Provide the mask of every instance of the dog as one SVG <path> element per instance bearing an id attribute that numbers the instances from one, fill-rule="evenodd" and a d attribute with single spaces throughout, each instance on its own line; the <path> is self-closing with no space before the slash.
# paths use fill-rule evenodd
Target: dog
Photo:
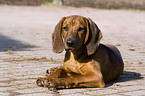
<path id="1" fill-rule="evenodd" d="M 43 78 L 38 78 L 36 82 L 38 86 L 45 86 L 50 87 L 50 85 L 55 87 L 56 88 L 75 88 L 86 87 L 97 88 L 95 87 L 101 88 L 105 87 L 105 83 L 107 83 L 116 79 L 122 74 L 124 67 L 124 65 L 122 57 L 119 51 L 114 45 L 108 44 L 101 44 L 100 41 L 102 37 L 102 34 L 100 30 L 96 24 L 89 18 L 84 17 L 76 15 L 72 15 L 72 16 L 63 17 L 56 26 L 54 31 L 52 35 L 52 38 L 53 52 L 58 53 L 60 53 L 65 49 L 66 52 L 65 55 L 63 66 L 51 68 L 48 76 L 47 76 Z"/>

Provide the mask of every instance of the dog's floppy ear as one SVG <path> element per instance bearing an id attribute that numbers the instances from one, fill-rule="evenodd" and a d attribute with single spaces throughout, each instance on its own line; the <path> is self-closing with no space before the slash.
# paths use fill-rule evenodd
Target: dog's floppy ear
<path id="1" fill-rule="evenodd" d="M 94 53 L 99 45 L 101 38 L 102 38 L 102 34 L 100 30 L 96 24 L 89 18 L 86 18 L 87 20 L 86 24 L 87 22 L 87 31 L 85 39 L 85 45 L 87 50 L 87 54 L 90 55 Z"/>
<path id="2" fill-rule="evenodd" d="M 63 17 L 56 26 L 52 35 L 52 40 L 53 52 L 57 53 L 61 53 L 64 49 L 63 41 L 62 36 L 62 25 L 64 21 L 64 20 L 67 18 Z"/>

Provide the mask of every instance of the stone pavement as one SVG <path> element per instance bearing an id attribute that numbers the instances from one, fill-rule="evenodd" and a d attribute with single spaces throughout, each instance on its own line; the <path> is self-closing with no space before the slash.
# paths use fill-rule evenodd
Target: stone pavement
<path id="1" fill-rule="evenodd" d="M 55 7 L 49 6 L 50 7 L 42 6 L 38 7 L 16 6 L 0 6 L 0 96 L 58 96 L 103 96 L 145 96 L 145 43 L 145 17 L 145 11 L 121 10 L 103 10 L 84 8 L 59 7 Z M 56 54 L 52 52 L 51 41 L 51 35 L 55 26 L 61 17 L 73 14 L 77 14 L 89 17 L 96 22 L 102 31 L 103 35 L 102 43 L 108 43 L 113 44 L 117 46 L 121 52 L 124 60 L 125 66 L 124 73 L 116 81 L 108 83 L 105 88 L 89 88 L 71 89 L 67 89 L 59 90 L 60 94 L 55 94 L 47 89 L 48 88 L 38 87 L 35 82 L 37 78 L 45 75 L 45 71 L 49 68 L 62 65 L 64 56 L 64 52 L 60 54 Z"/>

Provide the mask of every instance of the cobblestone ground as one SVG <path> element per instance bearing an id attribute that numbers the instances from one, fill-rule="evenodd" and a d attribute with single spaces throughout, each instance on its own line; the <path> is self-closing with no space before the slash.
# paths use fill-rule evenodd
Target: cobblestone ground
<path id="1" fill-rule="evenodd" d="M 145 11 L 129 10 L 103 10 L 84 8 L 59 7 L 55 7 L 49 6 L 50 7 L 42 6 L 38 7 L 16 6 L 0 6 L 0 96 L 51 96 L 55 95 L 66 96 L 119 96 L 145 96 L 145 60 Z M 125 63 L 125 68 L 123 74 L 115 81 L 107 84 L 105 88 L 89 88 L 71 89 L 67 89 L 59 90 L 60 94 L 55 94 L 51 91 L 46 88 L 36 86 L 35 82 L 37 78 L 45 75 L 45 71 L 50 68 L 55 66 L 59 66 L 62 64 L 64 56 L 64 52 L 60 54 L 56 54 L 52 52 L 51 41 L 51 35 L 55 26 L 60 19 L 64 16 L 72 15 L 75 14 L 90 17 L 94 21 L 95 21 L 102 31 L 103 35 L 102 43 L 108 43 L 113 44 L 117 46 L 121 52 Z"/>

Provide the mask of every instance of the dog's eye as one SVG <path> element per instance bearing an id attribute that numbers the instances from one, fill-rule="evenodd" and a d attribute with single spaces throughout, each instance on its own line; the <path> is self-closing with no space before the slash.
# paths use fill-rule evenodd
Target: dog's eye
<path id="1" fill-rule="evenodd" d="M 80 27 L 78 31 L 78 32 L 85 31 L 83 30 L 85 29 Z"/>
<path id="2" fill-rule="evenodd" d="M 68 31 L 68 28 L 66 27 L 61 28 L 65 31 Z"/>

